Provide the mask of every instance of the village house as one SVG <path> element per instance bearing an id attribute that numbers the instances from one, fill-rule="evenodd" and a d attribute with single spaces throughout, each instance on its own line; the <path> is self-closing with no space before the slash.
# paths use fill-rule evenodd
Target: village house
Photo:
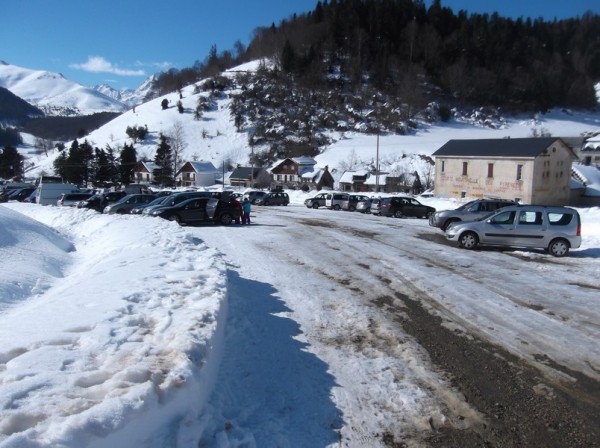
<path id="1" fill-rule="evenodd" d="M 154 172 L 158 167 L 154 162 L 144 161 L 139 161 L 136 165 L 133 171 L 133 176 L 136 183 L 145 185 L 149 185 L 154 183 Z"/>
<path id="2" fill-rule="evenodd" d="M 229 182 L 231 186 L 249 187 L 258 188 L 266 188 L 270 186 L 271 182 L 271 176 L 264 168 L 246 167 L 238 167 L 234 169 L 229 177 Z"/>
<path id="3" fill-rule="evenodd" d="M 521 138 L 454 140 L 449 141 L 431 155 L 435 158 L 435 193 L 437 197 L 457 198 L 474 197 L 472 198 L 493 197 L 516 200 L 526 203 L 545 205 L 567 205 L 570 200 L 571 163 L 577 158 L 574 152 L 561 138 L 545 137 L 543 138 Z"/>
<path id="4" fill-rule="evenodd" d="M 287 158 L 283 160 L 275 162 L 269 171 L 272 177 L 272 185 L 274 186 L 291 188 L 304 186 L 310 188 L 315 188 L 319 190 L 324 187 L 333 188 L 334 180 L 327 167 L 324 169 L 317 169 L 315 160 L 310 157 L 297 157 L 295 158 Z"/>
<path id="5" fill-rule="evenodd" d="M 189 186 L 211 186 L 215 184 L 217 177 L 221 175 L 219 171 L 211 162 L 199 161 L 194 161 L 190 162 L 186 162 L 176 174 L 176 181 L 177 185 L 186 187 Z"/>
<path id="6" fill-rule="evenodd" d="M 310 189 L 320 190 L 324 188 L 333 189 L 335 181 L 329 170 L 327 165 L 322 169 L 316 169 L 314 166 L 311 171 L 307 171 L 302 174 L 300 180 L 302 187 Z"/>
<path id="7" fill-rule="evenodd" d="M 417 173 L 409 173 L 400 175 L 400 176 L 381 171 L 377 174 L 364 170 L 358 171 L 347 171 L 343 174 L 338 183 L 340 191 L 353 192 L 393 193 L 405 193 L 420 194 L 423 190 Z"/>
<path id="8" fill-rule="evenodd" d="M 348 171 L 344 172 L 338 182 L 338 187 L 340 191 L 349 192 L 365 192 L 370 190 L 365 183 L 368 178 L 370 173 L 366 170 L 358 170 L 356 171 Z"/>

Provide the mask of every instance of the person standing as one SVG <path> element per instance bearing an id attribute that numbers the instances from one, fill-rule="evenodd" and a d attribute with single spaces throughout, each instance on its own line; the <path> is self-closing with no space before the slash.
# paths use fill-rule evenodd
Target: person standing
<path id="1" fill-rule="evenodd" d="M 235 222 L 236 224 L 240 224 L 240 219 L 243 215 L 243 210 L 242 205 L 235 197 L 231 197 L 230 201 L 230 205 L 237 211 L 237 213 L 235 217 Z"/>
<path id="2" fill-rule="evenodd" d="M 245 198 L 242 205 L 243 214 L 242 215 L 242 224 L 250 224 L 250 220 L 251 204 L 247 197 Z"/>

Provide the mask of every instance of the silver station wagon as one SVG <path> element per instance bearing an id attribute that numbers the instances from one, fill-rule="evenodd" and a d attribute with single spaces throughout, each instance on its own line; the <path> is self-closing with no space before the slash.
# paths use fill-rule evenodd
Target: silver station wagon
<path id="1" fill-rule="evenodd" d="M 446 230 L 446 239 L 458 242 L 459 246 L 466 249 L 473 249 L 480 245 L 500 246 L 545 249 L 552 255 L 558 257 L 566 256 L 571 248 L 579 248 L 581 244 L 581 224 L 580 217 L 577 211 L 568 207 L 524 205 L 514 205 L 505 207 L 493 214 L 475 221 L 452 223 Z"/>

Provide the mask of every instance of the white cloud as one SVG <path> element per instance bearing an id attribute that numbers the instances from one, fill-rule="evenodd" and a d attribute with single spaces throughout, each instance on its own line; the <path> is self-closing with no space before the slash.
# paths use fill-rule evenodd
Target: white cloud
<path id="1" fill-rule="evenodd" d="M 173 63 L 169 61 L 157 62 L 150 62 L 136 61 L 134 66 L 143 67 L 150 67 L 157 68 L 161 70 L 166 70 L 170 68 L 174 65 Z"/>
<path id="2" fill-rule="evenodd" d="M 80 64 L 71 64 L 70 67 L 72 68 L 90 72 L 101 73 L 110 73 L 121 76 L 146 76 L 145 72 L 142 70 L 130 70 L 118 68 L 101 56 L 89 56 L 87 62 Z"/>

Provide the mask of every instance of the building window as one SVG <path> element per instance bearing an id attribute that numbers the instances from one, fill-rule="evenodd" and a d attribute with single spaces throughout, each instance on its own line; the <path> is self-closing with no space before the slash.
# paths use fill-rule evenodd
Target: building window
<path id="1" fill-rule="evenodd" d="M 461 198 L 466 198 L 466 192 L 462 191 L 461 194 Z"/>
<path id="2" fill-rule="evenodd" d="M 493 178 L 493 172 L 494 164 L 492 163 L 488 163 L 488 173 L 487 177 L 489 178 Z"/>
<path id="3" fill-rule="evenodd" d="M 442 160 L 441 163 L 441 172 L 444 173 L 445 171 L 445 161 Z"/>
<path id="4" fill-rule="evenodd" d="M 462 167 L 462 175 L 465 176 L 467 175 L 468 162 L 463 162 Z"/>
<path id="5" fill-rule="evenodd" d="M 523 165 L 518 163 L 517 168 L 516 180 L 522 180 L 522 177 Z"/>

